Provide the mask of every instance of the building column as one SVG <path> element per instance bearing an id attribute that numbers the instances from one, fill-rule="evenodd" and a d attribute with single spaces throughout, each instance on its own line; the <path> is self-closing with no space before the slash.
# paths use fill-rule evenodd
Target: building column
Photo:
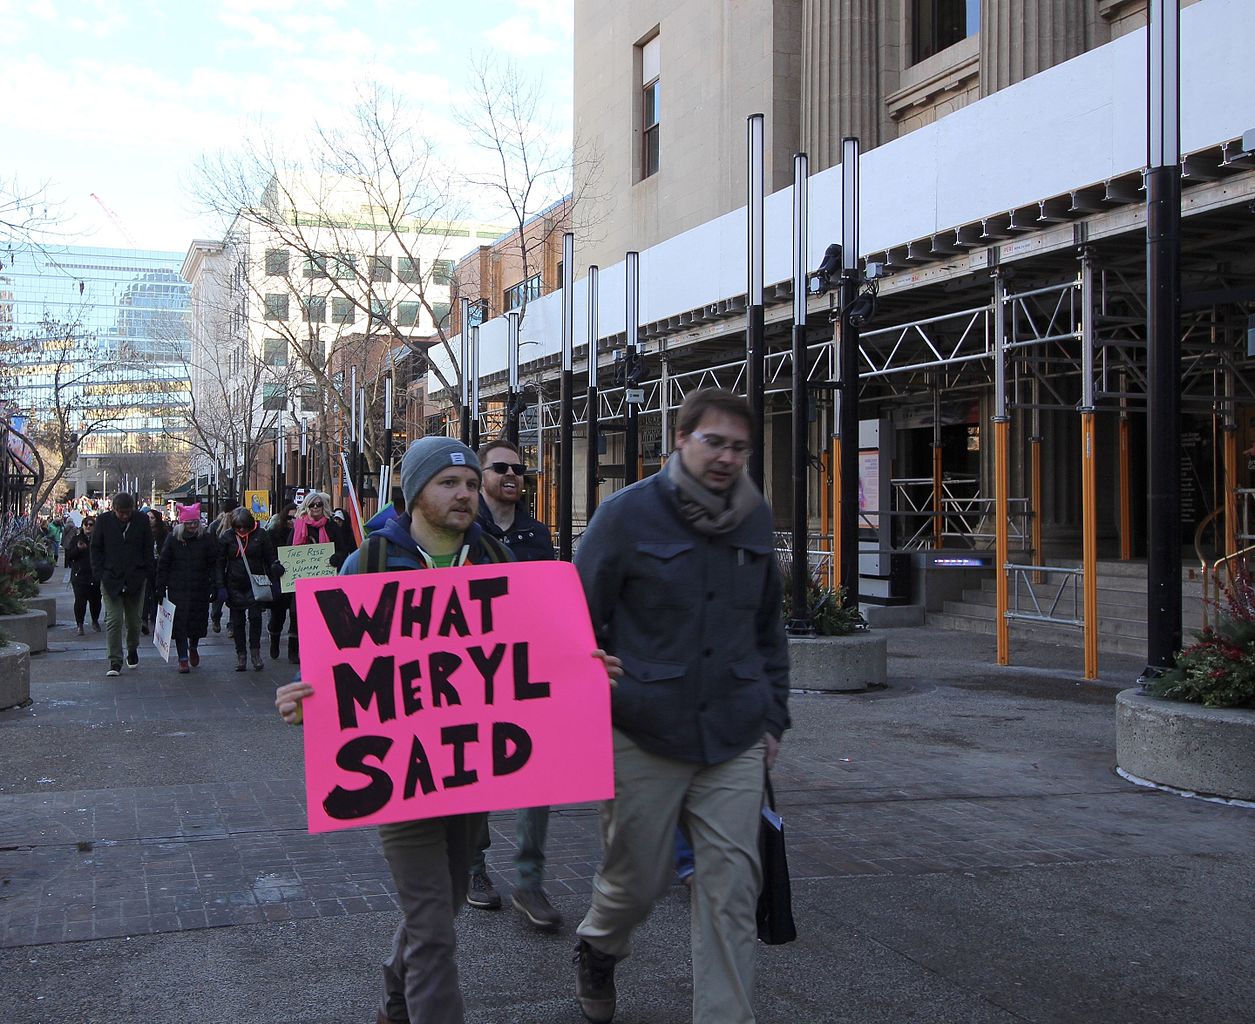
<path id="1" fill-rule="evenodd" d="M 986 96 L 1073 57 L 1091 48 L 1108 37 L 1099 25 L 1093 0 L 982 0 L 980 31 L 980 95 Z"/>
<path id="2" fill-rule="evenodd" d="M 840 4 L 824 0 L 803 0 L 801 150 L 810 156 L 812 173 L 840 163 L 842 137 L 858 136 L 864 151 L 881 144 L 879 97 L 879 5 L 873 0 L 846 0 Z"/>

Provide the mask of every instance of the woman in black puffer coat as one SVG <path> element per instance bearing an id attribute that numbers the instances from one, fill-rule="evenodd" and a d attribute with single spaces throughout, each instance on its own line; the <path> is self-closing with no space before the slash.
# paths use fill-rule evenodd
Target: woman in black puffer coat
<path id="1" fill-rule="evenodd" d="M 232 611 L 233 633 L 237 656 L 237 672 L 247 669 L 245 641 L 251 654 L 254 669 L 260 671 L 264 666 L 261 655 L 262 613 L 269 603 L 258 603 L 253 596 L 250 574 L 264 576 L 272 580 L 283 573 L 277 562 L 275 547 L 271 538 L 265 530 L 259 529 L 253 515 L 242 506 L 232 513 L 231 528 L 220 535 L 218 552 L 220 573 L 225 593 L 220 589 L 219 594 Z"/>
<path id="2" fill-rule="evenodd" d="M 220 584 L 218 551 L 215 541 L 201 526 L 198 505 L 178 508 L 180 521 L 173 529 L 161 550 L 156 569 L 155 599 L 158 608 L 166 595 L 175 606 L 172 638 L 177 650 L 179 673 L 185 673 L 199 664 L 198 642 L 207 634 L 210 603 Z"/>
<path id="3" fill-rule="evenodd" d="M 94 578 L 91 564 L 89 546 L 95 523 L 94 517 L 85 517 L 81 528 L 66 546 L 66 564 L 71 570 L 71 580 L 74 596 L 74 611 L 78 635 L 85 635 L 84 619 L 90 605 L 92 627 L 97 632 L 101 632 L 100 617 L 102 598 L 100 585 Z"/>

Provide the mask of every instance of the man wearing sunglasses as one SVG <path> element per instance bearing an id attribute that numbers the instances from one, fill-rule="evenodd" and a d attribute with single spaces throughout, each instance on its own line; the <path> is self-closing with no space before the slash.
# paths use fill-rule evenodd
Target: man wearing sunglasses
<path id="1" fill-rule="evenodd" d="M 507 439 L 496 439 L 481 446 L 478 454 L 483 473 L 478 522 L 484 532 L 502 542 L 518 561 L 554 560 L 555 554 L 549 528 L 523 510 L 525 466 L 517 447 Z M 549 806 L 520 809 L 516 816 L 516 861 L 517 882 L 512 899 L 513 906 L 541 931 L 554 931 L 561 923 L 561 915 L 552 905 L 543 889 L 544 851 L 549 813 Z M 494 910 L 501 908 L 502 902 L 486 871 L 485 855 L 491 841 L 486 816 L 476 847 L 472 851 L 467 902 L 472 907 Z"/>
<path id="2" fill-rule="evenodd" d="M 675 450 L 661 472 L 616 493 L 600 505 L 575 553 L 599 646 L 621 659 L 623 672 L 612 695 L 615 759 L 615 797 L 602 806 L 603 859 L 595 880 L 590 910 L 578 927 L 576 997 L 590 1022 L 610 1022 L 615 1011 L 614 965 L 629 953 L 631 935 L 672 879 L 674 833 L 679 823 L 694 848 L 696 867 L 692 892 L 693 1024 L 753 1024 L 757 897 L 762 884 L 757 843 L 765 777 L 788 725 L 788 654 L 782 614 L 782 582 L 774 558 L 773 515 L 746 471 L 753 417 L 746 400 L 718 388 L 691 393 L 678 411 Z"/>

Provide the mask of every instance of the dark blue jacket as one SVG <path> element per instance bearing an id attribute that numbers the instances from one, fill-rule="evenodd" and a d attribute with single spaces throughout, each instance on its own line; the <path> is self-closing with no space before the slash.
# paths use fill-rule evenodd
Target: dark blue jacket
<path id="1" fill-rule="evenodd" d="M 622 659 L 624 672 L 612 693 L 612 724 L 648 752 L 684 761 L 715 765 L 742 753 L 768 732 L 779 738 L 788 725 L 789 660 L 782 613 L 782 583 L 774 552 L 772 514 L 764 501 L 731 532 L 713 538 L 696 532 L 680 515 L 674 487 L 662 472 L 617 492 L 600 504 L 573 558 L 585 589 L 594 631 L 601 647 Z"/>
<path id="2" fill-rule="evenodd" d="M 484 497 L 481 495 L 477 522 L 481 529 L 500 541 L 511 550 L 517 561 L 531 561 L 554 560 L 556 556 L 549 529 L 545 524 L 527 515 L 520 507 L 516 509 L 514 520 L 510 529 L 504 532 L 496 523 Z"/>
<path id="3" fill-rule="evenodd" d="M 417 544 L 410 533 L 411 516 L 407 514 L 387 521 L 383 528 L 372 533 L 365 543 L 378 536 L 386 538 L 388 544 L 386 568 L 390 571 L 426 568 Z M 477 523 L 472 523 L 465 537 L 465 543 L 470 547 L 466 564 L 481 564 L 500 560 L 492 557 L 482 542 L 483 532 Z M 348 556 L 340 570 L 340 574 L 347 575 L 364 571 L 358 566 L 363 553 L 361 547 Z"/>

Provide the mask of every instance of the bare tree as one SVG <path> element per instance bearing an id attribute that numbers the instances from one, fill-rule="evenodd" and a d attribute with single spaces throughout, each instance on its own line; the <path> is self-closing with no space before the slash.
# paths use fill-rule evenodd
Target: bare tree
<path id="1" fill-rule="evenodd" d="M 32 188 L 26 187 L 16 179 L 0 179 L 0 264 L 0 269 L 11 261 L 15 250 L 40 243 L 61 222 L 55 204 L 50 204 L 47 197 L 48 183 Z"/>
<path id="2" fill-rule="evenodd" d="M 455 117 L 487 159 L 484 169 L 466 173 L 467 184 L 485 197 L 511 224 L 521 265 L 521 281 L 528 282 L 536 273 L 544 250 L 555 235 L 572 229 L 585 234 L 594 226 L 590 218 L 597 205 L 595 191 L 600 180 L 598 155 L 591 148 L 563 137 L 549 118 L 541 114 L 544 81 L 523 76 L 515 62 L 488 55 L 472 60 L 470 99 Z M 516 307 L 524 318 L 529 296 L 525 288 Z M 561 203 L 554 213 L 537 224 L 538 214 Z M 581 165 L 579 194 L 576 194 L 576 164 Z M 490 301 L 486 314 L 495 311 Z"/>
<path id="3" fill-rule="evenodd" d="M 239 150 L 201 161 L 196 188 L 203 203 L 233 223 L 233 230 L 249 240 L 249 262 L 242 275 L 254 309 L 261 312 L 257 330 L 279 342 L 272 363 L 292 355 L 298 371 L 289 383 L 316 398 L 321 432 L 329 437 L 350 414 L 352 400 L 344 378 L 349 367 L 358 367 L 359 385 L 368 388 L 367 446 L 375 464 L 382 455 L 380 440 L 383 378 L 400 350 L 424 361 L 430 345 L 442 346 L 451 357 L 448 306 L 443 293 L 453 266 L 449 249 L 458 236 L 455 222 L 460 214 L 448 174 L 434 157 L 432 147 L 413 127 L 420 120 L 394 95 L 376 86 L 365 86 L 348 127 L 317 128 L 306 142 L 299 159 L 286 155 L 270 136 L 258 135 Z M 438 366 L 431 367 L 443 386 L 456 395 L 459 367 L 451 378 Z M 429 332 L 417 329 L 428 320 L 433 325 Z"/>

